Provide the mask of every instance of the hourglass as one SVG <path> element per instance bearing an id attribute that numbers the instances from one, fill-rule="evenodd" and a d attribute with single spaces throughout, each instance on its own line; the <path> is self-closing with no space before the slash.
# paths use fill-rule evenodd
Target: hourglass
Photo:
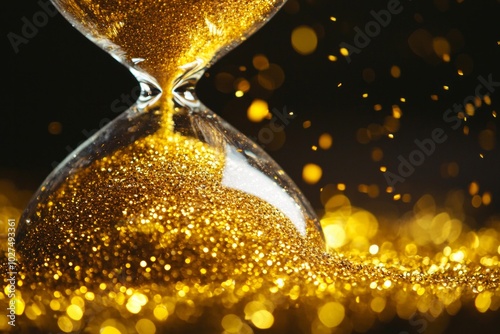
<path id="1" fill-rule="evenodd" d="M 269 19 L 281 5 L 281 1 L 253 1 L 248 3 L 205 1 L 190 3 L 183 1 L 123 1 L 55 1 L 56 7 L 85 35 L 130 69 L 140 83 L 142 91 L 138 102 L 111 124 L 91 138 L 64 161 L 46 180 L 24 214 L 18 237 L 30 266 L 38 268 L 59 253 L 76 265 L 81 255 L 81 242 L 88 246 L 91 240 L 100 239 L 111 230 L 132 230 L 146 234 L 159 229 L 191 230 L 191 225 L 248 225 L 255 229 L 254 219 L 281 234 L 287 229 L 301 239 L 313 234 L 320 243 L 319 228 L 313 210 L 289 177 L 265 152 L 198 101 L 195 92 L 196 82 L 210 64 L 239 43 Z M 44 250 L 36 241 L 43 235 L 50 237 L 51 248 Z"/>
<path id="2" fill-rule="evenodd" d="M 231 279 L 250 283 L 250 277 L 276 272 L 276 280 L 283 265 L 307 261 L 301 253 L 305 246 L 323 249 L 321 231 L 313 210 L 290 178 L 263 150 L 198 101 L 195 91 L 195 84 L 206 68 L 264 24 L 282 5 L 283 1 L 183 1 L 106 1 L 60 0 L 53 3 L 75 27 L 128 68 L 139 81 L 142 91 L 137 103 L 96 134 L 63 161 L 44 182 L 22 216 L 17 237 L 18 248 L 27 276 L 25 284 L 41 282 L 53 288 L 117 289 L 174 282 L 207 283 L 222 282 Z M 86 317 L 69 317 L 68 324 L 58 324 L 61 329 L 83 328 Z M 253 266 L 253 258 L 261 261 Z"/>

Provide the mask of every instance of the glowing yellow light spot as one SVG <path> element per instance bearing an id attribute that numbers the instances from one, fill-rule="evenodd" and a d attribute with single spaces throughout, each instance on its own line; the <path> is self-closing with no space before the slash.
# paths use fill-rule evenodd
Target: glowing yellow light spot
<path id="1" fill-rule="evenodd" d="M 93 292 L 87 292 L 85 295 L 85 299 L 89 300 L 90 301 L 94 300 L 95 296 Z"/>
<path id="2" fill-rule="evenodd" d="M 401 102 L 405 103 L 406 102 L 406 98 L 402 97 L 400 99 Z"/>
<path id="3" fill-rule="evenodd" d="M 458 262 L 463 262 L 463 261 L 465 257 L 465 253 L 464 255 L 463 251 L 458 251 L 456 252 L 451 254 L 449 258 L 450 258 L 451 261 Z"/>
<path id="4" fill-rule="evenodd" d="M 315 145 L 314 145 L 310 148 L 314 151 L 317 151 L 318 147 Z"/>
<path id="5" fill-rule="evenodd" d="M 396 119 L 400 119 L 402 115 L 402 111 L 398 105 L 393 105 L 392 108 L 392 113 L 394 118 Z"/>
<path id="6" fill-rule="evenodd" d="M 485 192 L 482 196 L 482 203 L 486 206 L 490 204 L 491 204 L 492 198 L 490 193 L 489 192 Z"/>
<path id="7" fill-rule="evenodd" d="M 153 314 L 157 320 L 161 321 L 165 321 L 168 318 L 169 314 L 167 307 L 163 305 L 158 305 L 154 308 L 153 313 Z"/>
<path id="8" fill-rule="evenodd" d="M 245 319 L 251 319 L 251 316 L 256 312 L 260 310 L 265 310 L 266 308 L 264 304 L 258 301 L 249 301 L 245 306 L 244 311 L 245 315 Z"/>
<path id="9" fill-rule="evenodd" d="M 328 60 L 332 61 L 333 62 L 337 61 L 337 57 L 334 55 L 328 55 Z"/>
<path id="10" fill-rule="evenodd" d="M 380 297 L 376 297 L 371 301 L 370 306 L 373 311 L 377 313 L 381 313 L 385 308 L 386 304 L 386 300 L 384 298 Z"/>
<path id="11" fill-rule="evenodd" d="M 343 183 L 338 183 L 337 185 L 337 189 L 340 191 L 345 191 L 346 189 L 346 185 Z"/>
<path id="12" fill-rule="evenodd" d="M 137 322 L 135 326 L 136 329 L 139 334 L 154 334 L 156 331 L 156 327 L 154 323 L 151 320 L 143 318 L 138 321 Z"/>
<path id="13" fill-rule="evenodd" d="M 410 256 L 416 255 L 418 251 L 418 247 L 414 244 L 412 243 L 405 245 L 405 253 Z"/>
<path id="14" fill-rule="evenodd" d="M 368 93 L 363 93 L 362 96 L 363 98 L 367 98 L 368 97 Z"/>
<path id="15" fill-rule="evenodd" d="M 303 25 L 296 28 L 292 31 L 291 40 L 292 46 L 296 52 L 302 55 L 308 55 L 312 53 L 316 50 L 318 41 L 316 33 L 312 28 L 308 26 Z"/>
<path id="16" fill-rule="evenodd" d="M 387 167 L 385 166 L 381 166 L 380 169 L 381 172 L 385 173 L 387 171 Z"/>
<path id="17" fill-rule="evenodd" d="M 102 334 L 122 334 L 122 332 L 118 329 L 114 327 L 110 326 L 104 326 L 106 327 L 102 327 L 99 333 Z"/>
<path id="18" fill-rule="evenodd" d="M 71 304 L 74 304 L 78 306 L 83 309 L 85 306 L 85 302 L 83 298 L 78 296 L 75 296 L 71 298 Z"/>
<path id="19" fill-rule="evenodd" d="M 139 313 L 142 308 L 147 302 L 148 300 L 146 296 L 140 293 L 135 292 L 128 300 L 126 306 L 127 310 L 131 313 L 135 314 Z"/>
<path id="20" fill-rule="evenodd" d="M 136 303 L 132 303 L 128 302 L 126 305 L 127 310 L 131 313 L 135 314 L 139 313 L 142 307 L 138 304 Z"/>
<path id="21" fill-rule="evenodd" d="M 395 65 L 393 65 L 390 70 L 390 73 L 393 78 L 399 78 L 401 75 L 401 71 L 399 67 Z"/>
<path id="22" fill-rule="evenodd" d="M 269 62 L 266 56 L 262 54 L 258 54 L 254 56 L 252 62 L 253 66 L 258 70 L 264 70 L 268 68 L 269 66 Z"/>
<path id="23" fill-rule="evenodd" d="M 463 76 L 464 74 L 462 70 L 460 69 L 458 69 L 457 72 L 459 76 Z"/>
<path id="24" fill-rule="evenodd" d="M 434 95 L 436 94 L 432 95 L 431 94 L 431 98 L 433 101 L 437 101 L 439 99 L 438 95 Z"/>
<path id="25" fill-rule="evenodd" d="M 491 100 L 490 96 L 486 94 L 486 95 L 483 96 L 483 100 L 486 105 L 491 105 Z M 497 117 L 495 116 L 496 114 L 496 113 L 494 110 L 493 113 L 495 114 L 494 117 Z"/>
<path id="26" fill-rule="evenodd" d="M 52 310 L 57 311 L 59 310 L 61 306 L 59 301 L 54 299 L 53 301 L 52 299 L 49 305 Z"/>
<path id="27" fill-rule="evenodd" d="M 485 291 L 478 294 L 475 299 L 475 305 L 478 311 L 482 313 L 485 313 L 490 308 L 491 304 L 491 302 L 492 292 L 488 291 Z"/>
<path id="28" fill-rule="evenodd" d="M 344 245 L 346 241 L 346 233 L 343 227 L 339 225 L 333 224 L 322 227 L 325 238 L 325 241 L 327 248 L 334 249 L 338 248 Z"/>
<path id="29" fill-rule="evenodd" d="M 324 305 L 318 310 L 318 318 L 326 327 L 330 328 L 337 327 L 343 320 L 345 316 L 345 310 L 342 304 L 335 302 L 329 302 Z"/>
<path id="30" fill-rule="evenodd" d="M 59 317 L 57 321 L 58 327 L 64 332 L 69 333 L 73 331 L 73 324 L 71 320 L 71 319 L 66 316 L 62 315 L 64 316 Z"/>
<path id="31" fill-rule="evenodd" d="M 383 287 L 387 289 L 391 287 L 392 286 L 392 282 L 391 280 L 387 280 L 383 283 Z"/>
<path id="32" fill-rule="evenodd" d="M 337 21 L 336 17 L 332 16 L 330 18 L 331 21 L 336 22 Z"/>
<path id="33" fill-rule="evenodd" d="M 444 90 L 448 91 L 449 90 L 449 86 L 445 85 L 443 87 Z"/>
<path id="34" fill-rule="evenodd" d="M 250 121 L 255 122 L 260 122 L 265 119 L 268 114 L 269 114 L 269 110 L 267 102 L 263 100 L 257 99 L 255 99 L 251 104 L 248 109 L 247 112 L 247 116 Z"/>
<path id="35" fill-rule="evenodd" d="M 475 112 L 475 108 L 473 104 L 469 103 L 468 102 L 465 106 L 465 111 L 468 116 L 474 116 Z"/>
<path id="36" fill-rule="evenodd" d="M 321 179 L 322 175 L 322 168 L 316 164 L 310 163 L 304 166 L 302 174 L 302 177 L 305 182 L 309 184 L 315 184 Z"/>
<path id="37" fill-rule="evenodd" d="M 269 311 L 265 310 L 258 310 L 252 314 L 250 319 L 254 326 L 260 329 L 266 329 L 271 328 L 274 322 L 274 316 Z"/>
<path id="38" fill-rule="evenodd" d="M 345 57 L 349 56 L 349 52 L 347 48 L 340 48 L 340 51 L 341 55 L 345 56 Z"/>
<path id="39" fill-rule="evenodd" d="M 238 98 L 243 96 L 244 94 L 244 92 L 240 90 L 238 90 L 235 92 L 235 96 L 238 97 Z"/>
<path id="40" fill-rule="evenodd" d="M 340 83 L 338 83 L 337 87 L 341 87 L 342 85 L 341 81 Z"/>
<path id="41" fill-rule="evenodd" d="M 379 252 L 379 246 L 375 244 L 374 244 L 370 246 L 369 251 L 370 254 L 375 255 Z"/>
<path id="42" fill-rule="evenodd" d="M 389 135 L 388 133 L 388 138 L 393 139 L 394 139 L 394 134 L 390 133 Z"/>
<path id="43" fill-rule="evenodd" d="M 248 80 L 240 78 L 236 81 L 236 85 L 237 91 L 240 91 L 245 93 L 249 91 L 250 89 L 250 82 L 248 82 Z"/>
<path id="44" fill-rule="evenodd" d="M 147 266 L 147 262 L 143 260 L 140 262 L 140 266 L 143 267 L 143 268 Z"/>
<path id="45" fill-rule="evenodd" d="M 241 320 L 237 315 L 233 314 L 229 314 L 225 316 L 224 316 L 221 322 L 222 327 L 228 332 L 231 333 L 238 333 L 242 327 L 243 324 Z"/>
<path id="46" fill-rule="evenodd" d="M 382 109 L 382 105 L 380 104 L 375 104 L 374 106 L 374 110 L 377 111 L 381 111 Z"/>
<path id="47" fill-rule="evenodd" d="M 479 184 L 476 182 L 471 182 L 469 185 L 469 194 L 472 196 L 478 194 L 479 190 Z"/>
<path id="48" fill-rule="evenodd" d="M 333 139 L 331 135 L 327 133 L 322 133 L 324 134 L 320 135 L 318 142 L 320 148 L 324 150 L 328 150 L 332 146 L 333 142 Z"/>
<path id="49" fill-rule="evenodd" d="M 75 320 L 79 320 L 82 318 L 83 314 L 83 312 L 81 308 L 78 305 L 72 304 L 67 307 L 66 312 L 71 319 Z"/>

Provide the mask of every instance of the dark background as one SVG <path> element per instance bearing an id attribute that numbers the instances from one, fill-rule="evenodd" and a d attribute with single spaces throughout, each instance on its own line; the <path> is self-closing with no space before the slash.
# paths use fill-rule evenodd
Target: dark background
<path id="1" fill-rule="evenodd" d="M 208 75 L 198 85 L 199 98 L 208 106 L 248 136 L 256 137 L 265 122 L 256 124 L 246 119 L 246 110 L 254 98 L 266 99 L 270 108 L 293 110 L 297 117 L 285 128 L 286 140 L 278 149 L 265 148 L 298 184 L 315 208 L 321 212 L 320 189 L 329 184 L 345 183 L 347 195 L 353 203 L 373 211 L 389 209 L 402 213 L 410 209 L 422 194 L 431 193 L 439 199 L 452 189 L 467 189 L 471 181 L 479 182 L 481 194 L 486 191 L 493 194 L 493 204 L 475 209 L 466 204 L 466 209 L 473 218 L 470 223 L 480 225 L 489 215 L 500 213 L 500 157 L 498 145 L 498 119 L 491 116 L 493 111 L 499 112 L 500 88 L 491 95 L 492 105 L 479 107 L 468 121 L 469 135 L 463 135 L 463 126 L 457 131 L 451 130 L 442 118 L 444 111 L 473 93 L 480 75 L 500 81 L 499 61 L 500 57 L 500 2 L 494 0 L 472 1 L 402 1 L 403 10 L 358 54 L 353 54 L 350 65 L 339 53 L 340 42 L 353 43 L 356 25 L 362 28 L 372 19 L 370 11 L 386 8 L 388 1 L 290 1 L 267 25 L 208 70 Z M 1 13 L 2 28 L 3 94 L 0 118 L 0 178 L 14 182 L 19 189 L 34 191 L 56 164 L 87 138 L 85 134 L 103 127 L 105 120 L 117 117 L 110 105 L 123 94 L 130 95 L 134 90 L 135 80 L 122 66 L 90 42 L 58 14 L 51 18 L 15 53 L 7 33 L 22 34 L 24 16 L 29 22 L 42 7 L 35 1 L 8 1 Z M 413 140 L 427 138 L 436 127 L 444 128 L 448 138 L 396 191 L 412 195 L 410 203 L 392 200 L 393 195 L 385 192 L 386 182 L 378 167 L 385 166 L 395 172 L 399 155 L 407 156 L 415 147 Z M 237 74 L 251 81 L 257 72 L 251 65 L 255 54 L 265 54 L 271 63 L 279 64 L 285 74 L 284 84 L 273 92 L 254 86 L 243 98 L 235 98 L 234 92 L 224 93 L 216 89 L 215 78 L 221 72 Z M 459 35 L 459 42 L 453 44 L 448 63 L 431 54 L 420 56 L 409 47 L 409 38 L 418 29 L 425 29 L 432 37 Z M 362 145 L 356 138 L 357 131 L 373 123 L 382 124 L 395 103 L 404 111 L 395 139 L 381 138 Z M 301 25 L 313 27 L 320 39 L 315 53 L 303 56 L 295 51 L 289 41 L 293 29 Z M 323 170 L 323 178 L 315 185 L 306 184 L 301 177 L 303 165 L 310 162 L 320 165 Z M 479 133 L 487 128 L 493 131 L 497 142 L 494 149 L 486 151 L 479 144 Z M 330 150 L 311 150 L 311 145 L 317 145 L 319 135 L 326 132 L 332 135 L 334 144 Z M 455 161 L 461 170 L 456 177 L 442 177 L 442 165 Z M 381 193 L 373 199 L 358 191 L 358 184 L 377 185 Z M 462 77 L 457 74 L 457 62 L 465 54 L 473 63 Z M 474 322 L 455 321 L 450 330 L 476 331 Z M 375 162 L 369 156 L 374 146 L 384 149 L 383 161 Z M 63 128 L 59 134 L 49 134 L 48 127 L 51 122 L 59 122 Z M 402 73 L 398 80 L 390 76 L 390 67 L 398 64 Z M 369 83 L 362 73 L 371 68 L 376 78 Z M 493 329 L 495 313 L 481 319 Z M 337 62 L 328 61 L 328 55 L 337 55 Z M 384 108 L 377 112 L 372 109 L 376 103 Z M 312 125 L 304 130 L 303 122 L 310 120 Z M 239 74 L 238 66 L 245 66 L 248 70 Z M 433 94 L 440 96 L 438 102 L 429 98 Z M 403 320 L 398 328 L 410 327 Z M 410 332 L 417 332 L 417 328 L 408 328 Z"/>

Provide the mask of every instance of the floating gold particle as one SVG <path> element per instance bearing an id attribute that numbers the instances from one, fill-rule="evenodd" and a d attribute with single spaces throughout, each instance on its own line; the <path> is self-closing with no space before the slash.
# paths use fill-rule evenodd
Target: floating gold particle
<path id="1" fill-rule="evenodd" d="M 312 28 L 308 26 L 303 25 L 296 28 L 292 31 L 291 40 L 292 46 L 296 52 L 302 55 L 308 55 L 314 52 L 317 48 L 318 40 L 316 33 Z"/>
<path id="2" fill-rule="evenodd" d="M 390 70 L 390 73 L 393 78 L 399 78 L 401 75 L 401 70 L 399 66 L 395 65 L 393 65 Z"/>
<path id="3" fill-rule="evenodd" d="M 311 163 L 307 164 L 303 167 L 302 177 L 305 182 L 309 184 L 315 184 L 321 179 L 322 175 L 322 168 L 316 164 Z"/>
<path id="4" fill-rule="evenodd" d="M 269 113 L 269 108 L 267 102 L 263 100 L 257 99 L 255 99 L 251 104 L 247 110 L 247 116 L 250 121 L 255 122 L 260 122 L 266 118 L 266 117 Z"/>
<path id="5" fill-rule="evenodd" d="M 262 54 L 258 54 L 254 56 L 252 62 L 254 67 L 258 70 L 264 70 L 268 68 L 269 66 L 269 62 L 266 56 Z"/>
<path id="6" fill-rule="evenodd" d="M 320 135 L 318 142 L 320 148 L 324 150 L 326 150 L 330 149 L 333 143 L 333 139 L 331 135 L 328 133 L 324 133 Z"/>

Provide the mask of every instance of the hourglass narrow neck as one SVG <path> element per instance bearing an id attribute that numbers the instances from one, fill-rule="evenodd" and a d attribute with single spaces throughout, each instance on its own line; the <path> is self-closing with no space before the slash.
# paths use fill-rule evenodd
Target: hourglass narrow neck
<path id="1" fill-rule="evenodd" d="M 204 63 L 200 58 L 190 63 L 183 66 L 182 69 L 185 71 L 183 75 L 174 81 L 172 90 L 174 102 L 182 106 L 187 107 L 192 111 L 197 112 L 201 106 L 201 104 L 196 95 L 195 88 L 198 81 L 204 73 Z"/>

